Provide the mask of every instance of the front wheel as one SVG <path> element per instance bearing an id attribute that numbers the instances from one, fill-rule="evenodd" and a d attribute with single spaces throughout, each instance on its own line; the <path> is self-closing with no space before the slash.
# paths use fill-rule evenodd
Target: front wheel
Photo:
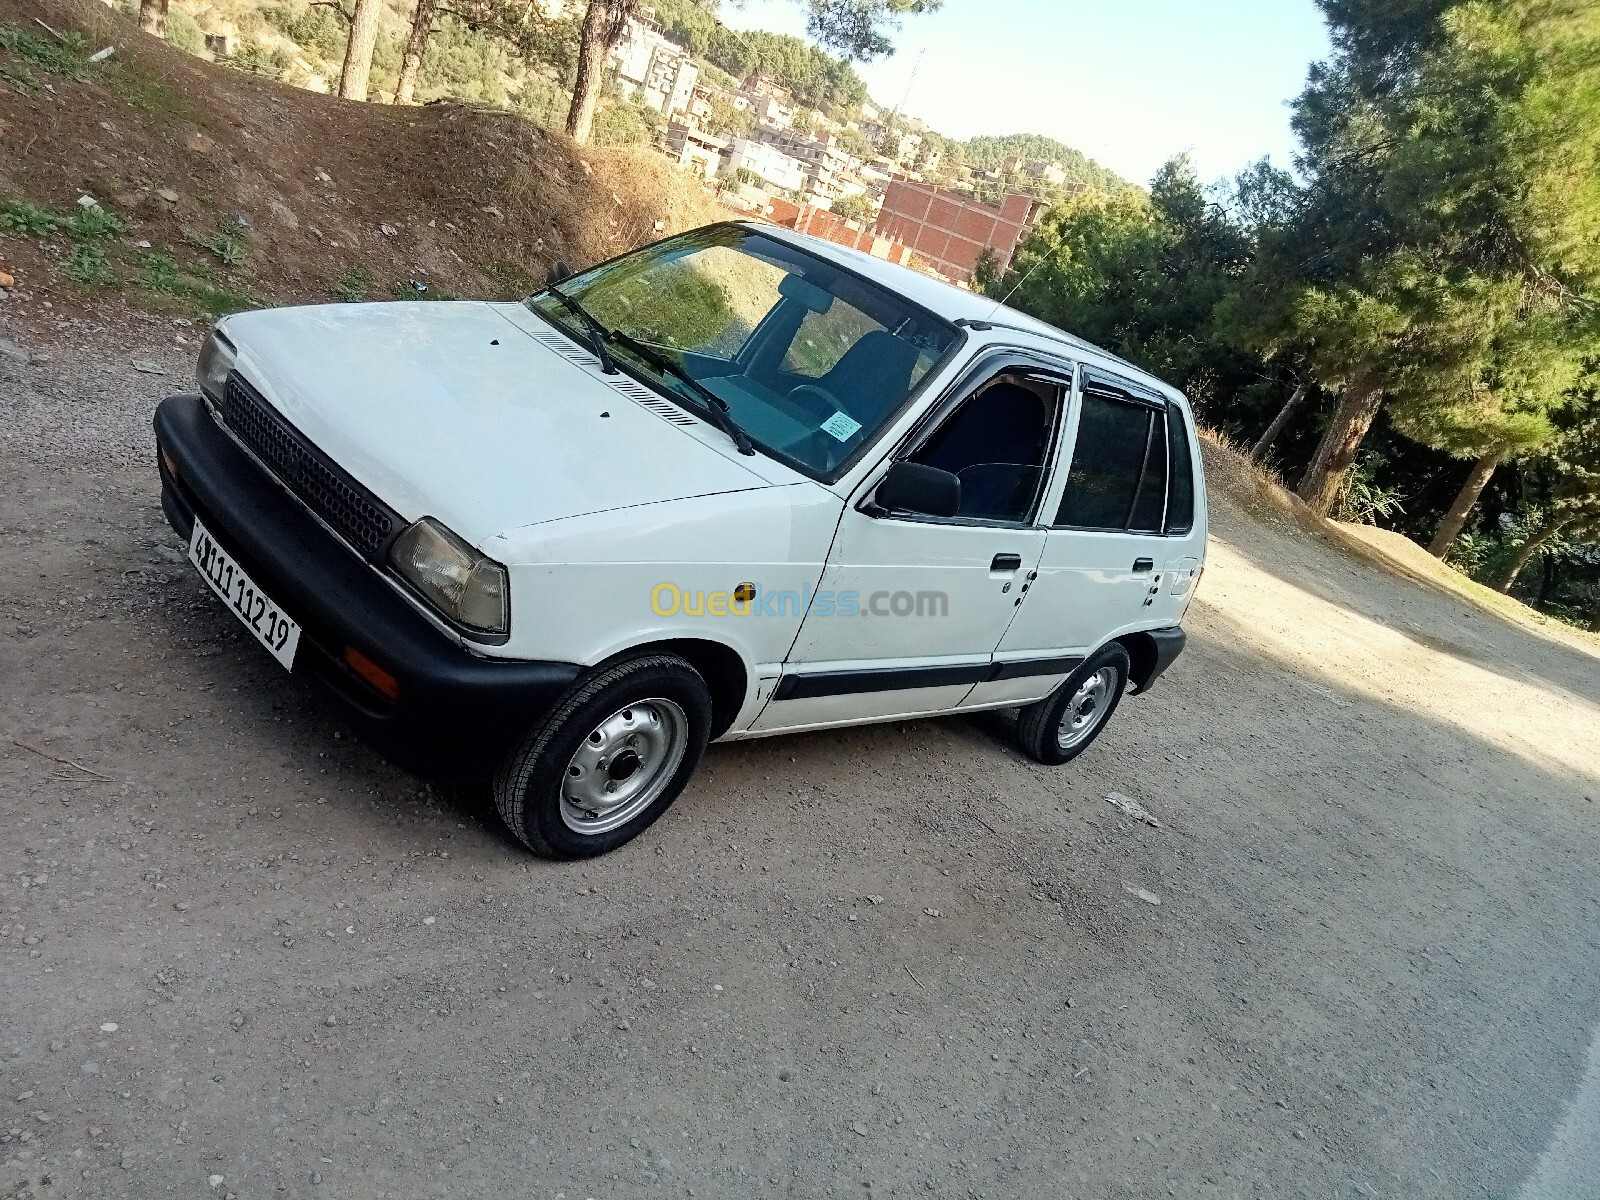
<path id="1" fill-rule="evenodd" d="M 705 681 L 689 663 L 674 655 L 648 655 L 617 662 L 580 681 L 502 766 L 494 782 L 495 803 L 508 827 L 533 853 L 552 858 L 583 858 L 604 853 L 632 839 L 657 819 L 681 792 L 706 748 L 713 706 Z"/>
<path id="2" fill-rule="evenodd" d="M 1055 765 L 1069 761 L 1085 750 L 1105 727 L 1123 695 L 1131 664 L 1123 645 L 1113 642 L 1092 655 L 1051 695 L 1022 710 L 1016 731 L 1021 749 L 1042 764 Z"/>

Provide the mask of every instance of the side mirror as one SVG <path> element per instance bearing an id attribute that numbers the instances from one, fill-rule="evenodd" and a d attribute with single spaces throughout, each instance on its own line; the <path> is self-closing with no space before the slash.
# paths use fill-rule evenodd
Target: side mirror
<path id="1" fill-rule="evenodd" d="M 548 273 L 546 282 L 547 286 L 556 285 L 573 276 L 575 272 L 568 264 L 558 259 L 553 264 Z"/>
<path id="2" fill-rule="evenodd" d="M 875 492 L 875 503 L 883 509 L 940 517 L 953 517 L 958 513 L 961 501 L 961 482 L 955 474 L 933 467 L 908 461 L 899 461 L 893 464 Z"/>

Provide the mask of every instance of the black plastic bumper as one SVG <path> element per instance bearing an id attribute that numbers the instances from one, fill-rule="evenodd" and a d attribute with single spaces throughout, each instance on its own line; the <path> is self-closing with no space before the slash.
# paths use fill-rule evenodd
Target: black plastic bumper
<path id="1" fill-rule="evenodd" d="M 473 654 L 447 638 L 292 500 L 215 424 L 198 395 L 168 397 L 155 415 L 163 510 L 175 530 L 187 540 L 197 515 L 211 534 L 302 628 L 293 674 L 313 676 L 328 687 L 361 737 L 398 765 L 427 778 L 468 779 L 487 776 L 581 672 L 579 665 L 494 659 Z M 345 664 L 345 647 L 353 647 L 400 682 L 399 700 L 386 698 Z"/>
<path id="2" fill-rule="evenodd" d="M 1134 694 L 1141 694 L 1147 691 L 1178 657 L 1186 645 L 1186 635 L 1181 628 L 1173 627 L 1148 631 L 1139 635 L 1140 638 L 1148 638 L 1153 650 L 1153 656 L 1140 655 L 1133 674 Z"/>

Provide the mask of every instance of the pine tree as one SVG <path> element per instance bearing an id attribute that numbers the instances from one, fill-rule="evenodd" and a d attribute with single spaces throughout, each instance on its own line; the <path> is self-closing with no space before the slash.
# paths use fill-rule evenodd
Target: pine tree
<path id="1" fill-rule="evenodd" d="M 1541 519 L 1531 528 L 1493 585 L 1507 593 L 1530 561 L 1562 533 L 1600 538 L 1600 367 L 1592 367 L 1582 386 L 1575 390 L 1565 411 L 1557 415 L 1559 431 L 1537 466 L 1549 489 L 1549 503 L 1542 508 Z"/>
<path id="2" fill-rule="evenodd" d="M 343 61 L 338 94 L 343 98 L 362 101 L 367 99 L 369 75 L 383 8 L 382 0 L 356 0 L 350 22 L 345 57 Z"/>
<path id="3" fill-rule="evenodd" d="M 1305 282 L 1289 310 L 1293 336 L 1306 344 L 1317 381 L 1340 398 L 1298 491 L 1310 506 L 1325 513 L 1385 401 L 1416 412 L 1439 412 L 1495 389 L 1496 347 L 1514 343 L 1517 325 L 1537 313 L 1551 354 L 1563 357 L 1578 334 L 1558 316 L 1577 318 L 1600 281 L 1600 9 L 1588 0 L 1469 0 L 1453 4 L 1415 0 L 1321 0 L 1337 47 L 1334 63 L 1316 68 L 1297 105 L 1296 122 L 1312 184 L 1296 237 Z"/>

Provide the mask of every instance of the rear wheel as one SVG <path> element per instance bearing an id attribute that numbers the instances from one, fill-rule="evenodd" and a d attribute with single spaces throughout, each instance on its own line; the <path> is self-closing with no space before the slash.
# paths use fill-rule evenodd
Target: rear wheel
<path id="1" fill-rule="evenodd" d="M 555 858 L 577 858 L 602 854 L 632 839 L 656 820 L 682 791 L 702 755 L 710 729 L 712 701 L 704 680 L 686 661 L 674 655 L 646 655 L 616 663 L 581 679 L 502 767 L 493 784 L 497 808 L 511 831 L 537 855 Z"/>
<path id="2" fill-rule="evenodd" d="M 1119 643 L 1108 644 L 1088 659 L 1051 695 L 1022 710 L 1016 732 L 1022 750 L 1041 763 L 1055 765 L 1067 762 L 1085 750 L 1105 727 L 1123 695 L 1131 665 L 1126 651 Z"/>

